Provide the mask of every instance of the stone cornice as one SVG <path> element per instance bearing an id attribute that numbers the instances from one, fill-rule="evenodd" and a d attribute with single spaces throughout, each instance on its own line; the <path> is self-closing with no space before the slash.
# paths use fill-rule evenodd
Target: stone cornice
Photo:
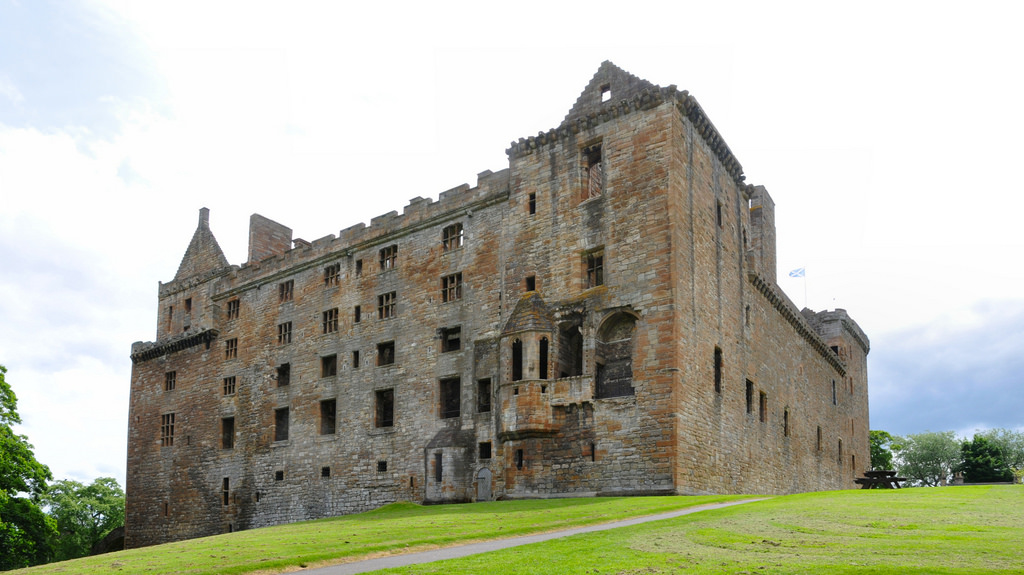
<path id="1" fill-rule="evenodd" d="M 785 297 L 779 294 L 774 287 L 754 272 L 748 270 L 748 279 L 754 287 L 782 316 L 797 332 L 814 349 L 838 372 L 841 377 L 846 375 L 846 368 L 844 364 L 814 330 L 807 323 L 803 316 L 790 305 Z"/>
<path id="2" fill-rule="evenodd" d="M 219 333 L 217 329 L 207 329 L 201 331 L 177 336 L 163 342 L 139 343 L 133 346 L 133 351 L 130 356 L 133 364 L 143 363 L 152 359 L 180 351 L 209 342 L 216 338 Z"/>
<path id="3" fill-rule="evenodd" d="M 743 168 L 695 98 L 686 91 L 678 91 L 675 86 L 656 87 L 652 89 L 645 89 L 639 94 L 631 98 L 605 104 L 600 111 L 589 113 L 582 117 L 565 121 L 560 126 L 527 138 L 522 138 L 512 142 L 506 152 L 511 160 L 531 154 L 562 139 L 567 139 L 584 131 L 593 129 L 602 124 L 626 115 L 655 108 L 666 102 L 673 102 L 676 107 L 690 122 L 701 137 L 720 161 L 737 185 L 745 188 Z"/>
<path id="4" fill-rule="evenodd" d="M 858 344 L 862 349 L 865 354 L 868 354 L 870 350 L 870 346 L 866 339 L 866 336 L 860 328 L 853 321 L 844 319 L 841 323 L 843 327 Z"/>

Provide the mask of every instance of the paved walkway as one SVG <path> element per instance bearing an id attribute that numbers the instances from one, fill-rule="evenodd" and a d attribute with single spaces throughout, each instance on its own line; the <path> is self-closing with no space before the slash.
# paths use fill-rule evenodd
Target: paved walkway
<path id="1" fill-rule="evenodd" d="M 701 505 L 675 511 L 600 524 L 532 535 L 487 541 L 399 555 L 392 555 L 320 568 L 300 571 L 305 575 L 346 575 L 362 573 L 388 568 L 399 567 L 456 558 L 545 541 L 577 534 L 596 532 L 682 516 L 693 513 L 763 500 L 768 498 L 757 498 L 744 500 Z"/>

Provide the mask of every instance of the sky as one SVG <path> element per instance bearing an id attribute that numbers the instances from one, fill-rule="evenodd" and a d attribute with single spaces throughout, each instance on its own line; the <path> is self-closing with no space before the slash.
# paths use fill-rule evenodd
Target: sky
<path id="1" fill-rule="evenodd" d="M 313 240 L 445 191 L 507 166 L 508 143 L 557 126 L 604 59 L 659 86 L 675 85 L 694 94 L 744 167 L 747 182 L 766 186 L 777 204 L 779 283 L 797 305 L 816 309 L 846 308 L 868 335 L 871 427 L 897 434 L 952 430 L 963 436 L 991 427 L 1024 428 L 1024 250 L 1016 208 L 1023 188 L 1015 168 L 1024 159 L 1023 6 L 1018 3 L 874 2 L 517 2 L 176 2 L 0 0 L 0 355 L 36 456 L 59 477 L 88 482 L 102 475 L 124 480 L 132 342 L 156 338 L 158 281 L 171 281 L 205 206 L 212 229 L 231 264 L 244 263 L 249 215 L 259 213 L 293 228 L 295 237 Z M 787 277 L 798 266 L 806 269 L 805 279 Z"/>

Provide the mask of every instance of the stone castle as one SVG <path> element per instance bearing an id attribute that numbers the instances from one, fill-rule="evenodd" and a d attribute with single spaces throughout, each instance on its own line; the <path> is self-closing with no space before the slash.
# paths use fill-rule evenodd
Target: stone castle
<path id="1" fill-rule="evenodd" d="M 160 284 L 156 342 L 133 343 L 127 484 L 126 544 L 131 547 L 366 510 L 398 500 L 432 503 L 518 498 L 642 494 L 782 493 L 855 487 L 854 478 L 869 465 L 866 336 L 845 311 L 800 311 L 776 284 L 774 204 L 764 187 L 745 184 L 742 167 L 695 99 L 685 91 L 653 85 L 605 61 L 559 127 L 511 143 L 508 168 L 440 194 L 438 202 L 415 197 L 401 215 L 392 212 L 312 242 L 292 238 L 292 229 L 256 214 L 251 217 L 247 263 L 230 265 L 210 230 L 208 209 L 201 210 L 198 227 L 172 281 Z"/>

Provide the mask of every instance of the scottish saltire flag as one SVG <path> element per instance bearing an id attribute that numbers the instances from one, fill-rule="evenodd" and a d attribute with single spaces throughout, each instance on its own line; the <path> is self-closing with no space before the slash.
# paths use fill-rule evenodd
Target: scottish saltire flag
<path id="1" fill-rule="evenodd" d="M 792 270 L 788 275 L 795 278 L 805 277 L 805 269 L 806 268 L 803 267 Z"/>

